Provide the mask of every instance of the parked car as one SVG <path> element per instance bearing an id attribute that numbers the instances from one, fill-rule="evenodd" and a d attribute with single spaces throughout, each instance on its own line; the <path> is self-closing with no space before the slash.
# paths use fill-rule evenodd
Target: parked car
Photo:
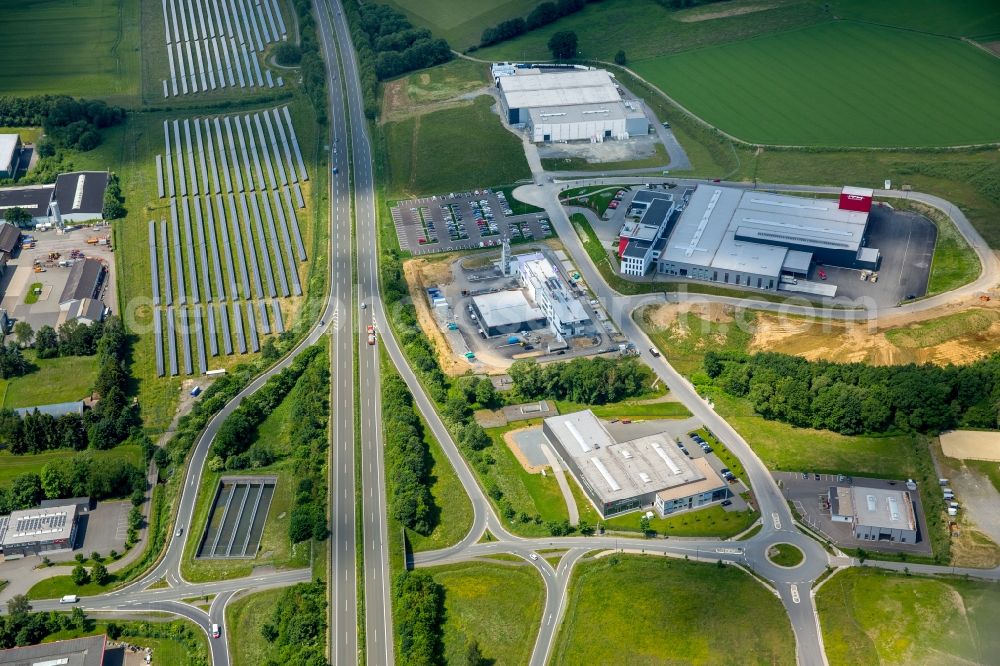
<path id="1" fill-rule="evenodd" d="M 732 501 L 728 499 L 721 501 L 721 506 L 726 507 L 732 505 Z"/>

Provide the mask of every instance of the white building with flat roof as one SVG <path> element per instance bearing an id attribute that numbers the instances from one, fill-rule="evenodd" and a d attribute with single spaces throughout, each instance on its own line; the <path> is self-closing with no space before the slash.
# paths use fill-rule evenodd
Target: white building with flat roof
<path id="1" fill-rule="evenodd" d="M 481 328 L 487 337 L 538 329 L 546 327 L 546 318 L 542 310 L 529 302 L 522 290 L 514 289 L 472 297 L 473 312 L 477 317 Z"/>
<path id="2" fill-rule="evenodd" d="M 77 526 L 77 503 L 51 507 L 42 507 L 12 512 L 9 516 L 0 517 L 0 552 L 8 559 L 15 557 L 73 549 Z"/>
<path id="3" fill-rule="evenodd" d="M 867 541 L 885 541 L 914 544 L 918 539 L 918 525 L 912 499 L 908 491 L 860 486 L 845 487 L 831 486 L 827 492 L 830 505 L 831 519 L 835 522 L 849 522 L 853 524 L 853 534 L 856 539 Z"/>
<path id="4" fill-rule="evenodd" d="M 594 323 L 578 298 L 574 295 L 560 275 L 556 267 L 541 252 L 514 256 L 517 263 L 517 275 L 527 294 L 528 299 L 534 302 L 544 314 L 551 330 L 560 336 L 575 336 L 591 334 L 594 330 Z"/>
<path id="5" fill-rule="evenodd" d="M 655 508 L 663 515 L 694 508 L 725 499 L 729 494 L 727 483 L 716 473 L 704 458 L 690 459 L 683 455 L 670 436 L 660 433 L 618 443 L 591 410 L 546 418 L 543 422 L 543 433 L 567 466 L 603 518 L 645 508 Z"/>
<path id="6" fill-rule="evenodd" d="M 22 151 L 22 145 L 19 135 L 15 133 L 9 134 L 0 134 L 0 178 L 13 178 L 16 174 L 20 166 Z"/>

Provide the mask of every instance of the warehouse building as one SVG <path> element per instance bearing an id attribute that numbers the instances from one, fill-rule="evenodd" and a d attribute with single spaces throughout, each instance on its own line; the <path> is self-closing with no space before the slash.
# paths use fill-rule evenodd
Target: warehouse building
<path id="1" fill-rule="evenodd" d="M 74 546 L 77 528 L 78 505 L 73 503 L 53 507 L 37 508 L 12 512 L 9 516 L 0 517 L 0 551 L 6 559 L 53 552 L 71 550 Z"/>
<path id="2" fill-rule="evenodd" d="M 0 651 L 0 665 L 7 666 L 110 666 L 105 662 L 106 642 L 106 635 L 99 635 L 20 647 Z M 120 649 L 121 654 L 109 662 L 117 664 L 124 663 L 124 652 Z"/>
<path id="3" fill-rule="evenodd" d="M 0 178 L 14 178 L 21 166 L 22 150 L 22 144 L 18 134 L 15 133 L 11 134 L 0 134 Z"/>
<path id="4" fill-rule="evenodd" d="M 828 496 L 832 522 L 849 522 L 853 524 L 853 534 L 856 539 L 867 541 L 886 541 L 912 544 L 917 542 L 918 536 L 917 523 L 913 503 L 908 491 L 857 486 L 847 487 L 830 486 L 828 492 Z"/>
<path id="5" fill-rule="evenodd" d="M 578 298 L 574 295 L 561 277 L 556 267 L 541 252 L 515 256 L 517 264 L 517 274 L 529 300 L 537 304 L 546 318 L 547 324 L 554 334 L 561 337 L 591 335 L 595 330 L 595 325 Z"/>
<path id="6" fill-rule="evenodd" d="M 508 66 L 494 69 L 494 79 L 500 91 L 501 106 L 509 124 L 516 127 L 524 127 L 533 142 L 620 139 L 649 133 L 649 124 L 641 105 L 635 101 L 622 99 L 620 91 L 608 71 L 593 69 L 563 69 L 552 71 L 530 68 Z"/>
<path id="7" fill-rule="evenodd" d="M 545 314 L 537 307 L 529 303 L 521 289 L 516 289 L 472 297 L 472 311 L 476 317 L 485 336 L 490 337 L 546 328 Z"/>
<path id="8" fill-rule="evenodd" d="M 102 219 L 103 214 L 104 196 L 109 180 L 109 172 L 75 172 L 59 175 L 54 184 L 24 186 L 0 188 L 0 214 L 11 208 L 17 207 L 23 209 L 32 216 L 33 225 L 58 225 Z"/>
<path id="9" fill-rule="evenodd" d="M 877 270 L 881 259 L 878 249 L 866 247 L 869 210 L 858 210 L 863 204 L 846 208 L 837 200 L 811 199 L 710 185 L 698 185 L 672 230 L 663 252 L 657 257 L 657 271 L 663 274 L 773 291 L 795 281 L 795 276 L 806 276 L 813 263 L 863 269 Z M 832 285 L 822 285 L 829 288 L 831 297 L 836 291 Z"/>
<path id="10" fill-rule="evenodd" d="M 547 418 L 543 422 L 543 434 L 564 462 L 603 518 L 637 510 L 654 508 L 662 515 L 695 508 L 726 499 L 729 495 L 727 483 L 716 473 L 704 458 L 689 459 L 682 454 L 668 435 L 661 433 L 619 443 L 613 438 L 600 420 L 589 410 Z"/>

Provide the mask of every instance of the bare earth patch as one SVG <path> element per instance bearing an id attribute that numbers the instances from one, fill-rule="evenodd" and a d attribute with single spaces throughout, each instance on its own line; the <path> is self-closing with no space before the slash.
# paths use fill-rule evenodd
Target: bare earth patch
<path id="1" fill-rule="evenodd" d="M 1000 461 L 1000 432 L 982 431 L 966 431 L 959 430 L 943 433 L 940 437 L 943 454 L 951 458 L 996 461 Z"/>
<path id="2" fill-rule="evenodd" d="M 530 427 L 522 428 L 505 432 L 503 436 L 506 444 L 526 472 L 533 474 L 541 473 L 544 468 L 549 465 L 531 465 L 520 448 L 514 437 L 515 433 L 534 428 L 538 426 L 532 426 Z"/>
<path id="3" fill-rule="evenodd" d="M 765 10 L 773 8 L 775 5 L 765 4 L 759 5 L 744 5 L 736 7 L 731 7 L 720 10 L 711 11 L 683 12 L 673 18 L 679 21 L 686 23 L 692 23 L 722 18 L 738 16 Z"/>

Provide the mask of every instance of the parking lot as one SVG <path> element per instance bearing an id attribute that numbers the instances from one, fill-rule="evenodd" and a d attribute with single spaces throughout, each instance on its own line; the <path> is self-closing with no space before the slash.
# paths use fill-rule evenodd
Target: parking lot
<path id="1" fill-rule="evenodd" d="M 829 508 L 825 502 L 830 486 L 844 486 L 859 485 L 865 487 L 906 490 L 905 481 L 889 480 L 807 472 L 774 472 L 773 475 L 786 498 L 792 504 L 804 523 L 813 530 L 829 538 L 833 543 L 842 548 L 863 548 L 867 550 L 876 549 L 880 551 L 903 552 L 932 556 L 932 548 L 927 536 L 927 526 L 919 491 L 911 491 L 910 494 L 918 527 L 918 541 L 914 545 L 885 541 L 873 542 L 854 538 L 852 523 L 834 522 L 831 518 Z"/>
<path id="2" fill-rule="evenodd" d="M 109 226 L 96 227 L 85 227 L 60 234 L 53 230 L 28 232 L 35 240 L 35 247 L 19 250 L 3 270 L 0 280 L 0 291 L 3 295 L 0 307 L 5 308 L 12 319 L 28 322 L 35 330 L 44 325 L 58 326 L 60 314 L 59 300 L 67 282 L 73 261 L 88 257 L 101 260 L 109 271 L 104 281 L 103 296 L 104 303 L 114 309 L 117 303 L 114 259 L 110 245 L 91 245 L 87 243 L 88 238 L 108 236 L 111 231 Z M 37 282 L 40 291 L 34 304 L 25 303 L 28 293 Z M 44 271 L 35 273 L 34 263 L 37 259 Z M 82 256 L 74 259 L 72 255 L 75 249 Z M 49 259 L 56 254 L 59 258 Z"/>
<path id="3" fill-rule="evenodd" d="M 871 211 L 867 237 L 867 246 L 878 248 L 882 257 L 877 283 L 861 279 L 862 271 L 858 270 L 831 266 L 813 267 L 809 279 L 820 282 L 819 269 L 827 273 L 827 282 L 838 285 L 837 299 L 871 299 L 878 307 L 894 307 L 904 300 L 921 297 L 926 293 L 932 256 L 937 234 L 936 226 L 925 217 L 912 213 L 894 210 L 886 206 L 875 205 Z"/>
<path id="4" fill-rule="evenodd" d="M 514 243 L 548 238 L 554 235 L 551 226 L 544 213 L 514 215 L 504 194 L 486 189 L 397 202 L 391 210 L 401 248 L 415 255 L 498 246 L 506 236 Z"/>
<path id="5" fill-rule="evenodd" d="M 276 477 L 227 477 L 220 480 L 209 518 L 198 548 L 197 558 L 252 558 L 256 556 L 276 483 Z"/>

